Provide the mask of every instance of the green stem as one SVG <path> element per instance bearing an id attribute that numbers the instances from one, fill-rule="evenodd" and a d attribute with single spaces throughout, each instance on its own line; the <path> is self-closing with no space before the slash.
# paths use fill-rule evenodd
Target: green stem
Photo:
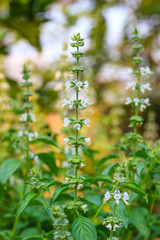
<path id="1" fill-rule="evenodd" d="M 156 198 L 155 194 L 152 199 L 151 205 L 149 213 L 149 221 L 151 225 L 151 218 L 154 206 Z"/>
<path id="2" fill-rule="evenodd" d="M 134 140 L 133 145 L 133 162 L 135 163 L 136 158 L 136 154 L 137 140 Z M 139 107 L 137 104 L 135 111 L 135 116 L 137 117 L 139 113 Z M 134 129 L 134 133 L 136 136 L 137 132 L 137 125 L 135 122 Z M 140 95 L 140 91 L 141 90 L 137 89 L 137 96 L 136 96 L 139 100 Z M 140 83 L 140 74 L 138 77 L 138 83 Z M 134 172 L 133 174 L 133 181 L 134 179 Z"/>
<path id="3" fill-rule="evenodd" d="M 42 193 L 42 197 L 45 203 L 47 208 L 49 208 L 49 205 L 46 199 Z"/>
<path id="4" fill-rule="evenodd" d="M 78 119 L 78 105 L 79 95 L 79 91 L 80 90 L 76 89 L 76 122 Z M 77 183 L 75 184 L 74 193 L 74 202 L 76 205 L 77 199 Z M 78 130 L 76 130 L 76 158 L 78 155 Z M 77 179 L 78 171 L 79 170 L 75 169 L 75 179 Z M 77 75 L 76 79 L 78 82 L 79 78 L 79 74 L 77 71 Z M 79 59 L 77 59 L 77 67 L 79 64 Z M 79 47 L 77 47 L 77 52 L 79 52 Z"/>
<path id="5" fill-rule="evenodd" d="M 98 215 L 102 209 L 105 204 L 104 202 L 99 208 L 96 213 L 92 219 L 93 222 Z"/>
<path id="6" fill-rule="evenodd" d="M 14 239 L 14 237 L 17 227 L 19 219 L 19 216 L 17 216 L 14 223 L 11 234 L 10 240 Z"/>
<path id="7" fill-rule="evenodd" d="M 110 232 L 110 240 L 112 240 L 113 234 L 113 220 L 115 216 L 116 204 L 115 202 L 114 207 L 112 219 L 112 228 Z"/>
<path id="8" fill-rule="evenodd" d="M 25 161 L 26 165 L 26 172 L 24 177 L 24 181 L 25 181 L 27 180 L 28 174 L 30 168 L 29 157 L 29 139 L 28 135 L 29 129 L 29 123 L 28 119 L 29 115 L 29 110 L 27 107 L 26 111 L 27 115 L 26 128 L 27 133 L 26 138 L 26 148 L 27 146 L 26 153 Z M 27 94 L 26 101 L 28 105 L 29 103 L 29 97 Z M 26 191 L 26 184 L 24 184 L 24 188 L 23 193 L 24 195 Z M 29 86 L 27 86 L 27 91 L 29 91 Z"/>

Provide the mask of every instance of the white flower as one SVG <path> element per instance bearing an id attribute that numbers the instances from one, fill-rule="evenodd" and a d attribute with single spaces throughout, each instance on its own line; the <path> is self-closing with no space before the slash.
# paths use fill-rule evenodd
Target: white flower
<path id="1" fill-rule="evenodd" d="M 70 124 L 70 120 L 66 117 L 64 118 L 64 122 L 63 126 L 65 127 L 69 126 L 67 125 Z"/>
<path id="2" fill-rule="evenodd" d="M 150 105 L 149 100 L 150 102 L 149 98 L 145 98 L 147 99 L 144 99 L 144 103 L 148 106 Z"/>
<path id="3" fill-rule="evenodd" d="M 90 123 L 90 119 L 86 119 L 85 118 L 84 123 L 87 127 L 89 127 L 91 126 L 87 123 Z"/>
<path id="4" fill-rule="evenodd" d="M 68 176 L 67 178 L 66 176 L 64 183 L 67 183 L 69 180 Z"/>
<path id="5" fill-rule="evenodd" d="M 29 156 L 32 160 L 33 159 L 35 155 L 32 151 Z"/>
<path id="6" fill-rule="evenodd" d="M 126 205 L 129 205 L 128 200 L 129 200 L 129 196 L 127 192 L 124 192 L 123 195 L 123 200 Z"/>
<path id="7" fill-rule="evenodd" d="M 135 98 L 133 100 L 136 106 L 137 106 L 140 100 L 141 99 Z"/>
<path id="8" fill-rule="evenodd" d="M 85 137 L 85 141 L 89 146 L 91 144 L 90 139 L 90 137 L 86 138 Z"/>
<path id="9" fill-rule="evenodd" d="M 74 100 L 72 99 L 71 98 L 68 102 L 68 108 L 71 109 L 74 107 Z"/>
<path id="10" fill-rule="evenodd" d="M 84 213 L 86 213 L 88 211 L 87 206 L 87 204 L 85 204 L 80 207 L 83 209 Z"/>
<path id="11" fill-rule="evenodd" d="M 34 132 L 34 138 L 37 138 L 39 135 L 37 132 Z"/>
<path id="12" fill-rule="evenodd" d="M 114 199 L 115 199 L 117 204 L 119 204 L 119 200 L 121 199 L 121 195 L 120 191 L 115 190 L 113 194 L 114 195 Z"/>
<path id="13" fill-rule="evenodd" d="M 74 100 L 73 99 L 69 100 L 65 99 L 63 101 L 65 102 L 62 104 L 62 108 L 63 107 L 68 105 L 68 108 L 71 109 L 74 107 Z"/>
<path id="14" fill-rule="evenodd" d="M 71 147 L 71 151 L 74 156 L 76 154 L 76 150 L 75 147 Z M 81 146 L 78 147 L 78 152 L 81 153 L 82 151 Z"/>
<path id="15" fill-rule="evenodd" d="M 104 202 L 108 201 L 111 197 L 111 195 L 109 191 L 107 191 L 104 196 L 103 202 Z"/>
<path id="16" fill-rule="evenodd" d="M 150 83 L 144 83 L 146 84 L 141 84 L 140 89 L 142 93 L 144 93 L 146 89 L 147 90 L 151 91 L 152 90 L 150 86 Z"/>
<path id="17" fill-rule="evenodd" d="M 34 134 L 32 133 L 28 133 L 29 142 L 30 141 L 32 141 L 34 137 Z"/>
<path id="18" fill-rule="evenodd" d="M 83 164 L 82 162 L 80 165 L 81 168 L 85 166 L 84 162 Z"/>
<path id="19" fill-rule="evenodd" d="M 136 82 L 129 82 L 131 83 L 127 83 L 127 85 L 125 89 L 127 89 L 132 88 L 130 89 L 135 90 L 136 84 Z"/>
<path id="20" fill-rule="evenodd" d="M 112 230 L 112 226 L 110 222 L 107 226 L 106 224 L 106 228 L 109 228 L 107 229 Z"/>
<path id="21" fill-rule="evenodd" d="M 144 111 L 142 110 L 146 109 L 146 105 L 142 104 L 141 103 L 140 110 L 140 111 Z"/>
<path id="22" fill-rule="evenodd" d="M 68 80 L 65 85 L 67 91 L 71 86 L 71 82 Z"/>
<path id="23" fill-rule="evenodd" d="M 88 87 L 89 85 L 88 81 L 84 81 L 83 84 L 84 90 L 87 91 L 88 91 Z"/>
<path id="24" fill-rule="evenodd" d="M 29 113 L 29 116 L 33 123 L 34 122 L 36 121 L 35 115 L 33 113 Z"/>
<path id="25" fill-rule="evenodd" d="M 128 68 L 128 73 L 131 74 L 133 73 L 133 69 L 132 68 Z"/>
<path id="26" fill-rule="evenodd" d="M 35 116 L 33 113 L 28 113 L 30 114 L 24 113 L 23 113 L 20 119 L 20 120 L 24 122 L 27 121 L 27 117 L 29 117 L 33 123 L 34 122 L 36 121 Z"/>
<path id="27" fill-rule="evenodd" d="M 27 119 L 27 113 L 23 113 L 20 119 L 22 121 L 26 121 Z"/>
<path id="28" fill-rule="evenodd" d="M 142 103 L 140 107 L 140 109 L 142 112 L 145 108 L 146 110 L 146 107 L 150 105 L 149 100 L 149 98 L 145 98 L 147 99 L 142 99 Z"/>
<path id="29" fill-rule="evenodd" d="M 144 76 L 145 76 L 149 75 L 153 73 L 147 65 L 146 69 L 145 67 L 141 67 L 140 70 L 141 74 Z"/>
<path id="30" fill-rule="evenodd" d="M 83 188 L 83 184 L 78 184 L 77 189 L 79 190 Z"/>
<path id="31" fill-rule="evenodd" d="M 63 102 L 62 107 L 66 106 L 67 104 L 68 106 L 68 100 L 66 99 L 63 100 L 64 104 Z"/>
<path id="32" fill-rule="evenodd" d="M 36 154 L 34 158 L 34 159 L 37 164 L 39 160 L 39 158 Z"/>
<path id="33" fill-rule="evenodd" d="M 64 143 L 67 144 L 69 140 L 68 138 L 64 138 Z"/>
<path id="34" fill-rule="evenodd" d="M 34 132 L 34 133 L 28 133 L 28 138 L 29 138 L 29 141 L 32 141 L 34 138 L 37 138 L 39 135 L 37 132 Z M 26 132 L 25 132 L 26 133 Z M 27 135 L 27 134 L 26 135 Z"/>
<path id="35" fill-rule="evenodd" d="M 18 137 L 22 137 L 23 135 L 23 131 L 19 131 L 18 133 Z"/>
<path id="36" fill-rule="evenodd" d="M 77 89 L 80 89 L 82 85 L 82 82 L 81 81 L 77 81 L 75 85 L 77 85 L 75 86 L 79 88 Z"/>
<path id="37" fill-rule="evenodd" d="M 63 169 L 64 168 L 68 168 L 69 167 L 69 163 L 67 161 L 63 161 L 62 164 Z"/>
<path id="38" fill-rule="evenodd" d="M 28 135 L 28 131 L 26 131 L 23 133 L 27 136 Z"/>
<path id="39" fill-rule="evenodd" d="M 77 124 L 74 124 L 74 128 L 77 130 L 80 130 L 81 126 L 79 123 L 75 123 Z"/>
<path id="40" fill-rule="evenodd" d="M 117 224 L 115 224 L 113 230 L 114 231 L 116 231 L 116 228 L 119 228 L 121 226 Z"/>
<path id="41" fill-rule="evenodd" d="M 131 103 L 132 101 L 133 100 L 129 97 L 127 97 L 125 103 L 127 105 Z"/>
<path id="42" fill-rule="evenodd" d="M 86 105 L 91 105 L 90 98 L 88 97 L 86 98 L 81 99 L 81 102 L 82 108 L 86 108 L 88 106 Z"/>

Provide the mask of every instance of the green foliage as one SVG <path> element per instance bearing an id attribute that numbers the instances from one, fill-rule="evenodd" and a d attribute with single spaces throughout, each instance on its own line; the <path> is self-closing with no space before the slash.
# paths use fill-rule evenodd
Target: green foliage
<path id="1" fill-rule="evenodd" d="M 0 195 L 2 210 L 2 217 L 0 221 L 3 231 L 0 231 L 1 238 L 14 240 L 23 239 L 51 239 L 58 240 L 62 239 L 71 240 L 104 240 L 108 239 L 112 240 L 119 239 L 140 240 L 144 238 L 153 239 L 159 237 L 159 212 L 160 178 L 160 143 L 150 146 L 144 139 L 140 128 L 146 116 L 140 116 L 143 109 L 148 106 L 145 98 L 141 98 L 141 79 L 148 69 L 141 69 L 142 58 L 140 54 L 144 47 L 139 42 L 141 38 L 139 31 L 135 28 L 131 39 L 135 42 L 132 47 L 134 55 L 133 62 L 135 66 L 132 74 L 136 83 L 132 86 L 134 90 L 130 103 L 133 111 L 133 116 L 129 117 L 131 131 L 126 133 L 117 145 L 113 152 L 109 151 L 101 152 L 101 147 L 95 150 L 84 144 L 90 144 L 90 138 L 81 135 L 80 129 L 90 125 L 90 119 L 84 119 L 82 110 L 86 109 L 79 93 L 88 87 L 87 81 L 83 81 L 83 73 L 87 69 L 79 64 L 85 54 L 78 49 L 84 46 L 84 40 L 79 33 L 73 35 L 71 45 L 76 50 L 71 53 L 76 62 L 70 69 L 76 78 L 68 80 L 69 88 L 75 91 L 76 99 L 71 101 L 67 120 L 71 127 L 67 130 L 63 130 L 63 134 L 69 135 L 65 140 L 65 148 L 58 139 L 62 133 L 54 134 L 45 123 L 39 130 L 40 135 L 33 133 L 35 119 L 31 111 L 37 107 L 31 101 L 34 97 L 33 85 L 30 80 L 31 74 L 28 65 L 23 65 L 21 86 L 24 91 L 22 92 L 23 106 L 14 112 L 22 116 L 22 130 L 19 126 L 10 130 L 9 134 L 3 139 L 3 143 L 9 143 L 8 150 L 9 159 L 3 162 L 0 171 L 0 181 L 2 185 Z M 52 1 L 40 1 L 36 3 L 28 0 L 9 3 L 14 7 L 8 12 L 12 13 L 13 23 L 10 16 L 3 19 L 3 24 L 15 30 L 39 49 L 39 30 L 40 22 L 35 14 L 40 11 L 44 12 L 46 7 Z M 93 72 L 97 74 L 107 56 L 103 42 L 105 37 L 105 21 L 102 11 L 105 4 L 102 0 L 100 7 L 92 12 L 96 20 L 94 27 L 91 32 L 94 47 L 94 51 L 88 50 L 88 54 L 93 54 Z M 51 98 L 53 91 L 49 88 L 49 96 L 44 84 L 42 88 L 37 90 L 39 96 L 38 103 L 44 98 L 45 108 L 49 107 L 45 97 Z M 106 120 L 113 122 L 114 127 L 110 130 L 109 140 L 102 142 L 98 137 L 99 146 L 111 144 L 113 139 L 112 130 L 116 129 L 116 119 Z M 18 13 L 20 17 L 22 13 L 30 20 L 22 19 L 19 25 L 15 18 L 17 6 L 22 6 L 23 11 Z M 101 95 L 96 85 L 95 90 L 98 99 Z M 32 22 L 33 26 L 29 29 L 33 34 L 29 36 L 28 28 Z M 100 28 L 104 29 L 103 33 L 97 34 Z M 15 218 L 15 209 L 20 198 Z M 29 9 L 30 3 L 34 9 Z M 73 115 L 72 106 L 76 113 Z M 36 117 L 40 118 L 40 111 Z M 26 21 L 26 30 L 23 26 Z M 67 147 L 71 147 L 68 151 Z M 94 143 L 94 131 L 93 136 Z"/>
<path id="2" fill-rule="evenodd" d="M 16 159 L 12 158 L 14 159 L 9 159 L 4 162 L 3 163 L 0 170 L 0 182 L 3 184 L 5 184 L 12 174 L 20 167 L 21 163 L 18 159 Z"/>
<path id="3" fill-rule="evenodd" d="M 87 218 L 80 216 L 73 222 L 72 229 L 73 235 L 75 236 L 76 240 L 91 240 L 89 239 L 95 240 L 97 239 L 97 235 L 95 227 L 91 221 Z"/>
<path id="4" fill-rule="evenodd" d="M 19 216 L 25 209 L 28 205 L 30 201 L 34 199 L 37 195 L 35 193 L 29 192 L 25 194 L 20 201 L 17 209 L 16 216 Z"/>
<path id="5" fill-rule="evenodd" d="M 129 217 L 130 221 L 137 229 L 141 234 L 147 238 L 148 238 L 150 234 L 150 230 L 148 214 L 148 210 L 146 208 L 142 207 L 134 207 L 130 209 L 129 213 Z"/>

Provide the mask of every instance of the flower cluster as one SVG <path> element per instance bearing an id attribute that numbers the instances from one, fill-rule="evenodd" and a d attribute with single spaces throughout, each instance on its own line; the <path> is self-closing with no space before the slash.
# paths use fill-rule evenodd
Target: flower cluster
<path id="1" fill-rule="evenodd" d="M 32 159 L 31 156 L 32 155 L 33 157 L 33 153 L 29 147 L 29 142 L 37 138 L 38 138 L 39 134 L 36 132 L 31 132 L 29 128 L 29 124 L 36 121 L 35 115 L 31 112 L 29 111 L 33 109 L 33 105 L 30 100 L 30 99 L 33 94 L 33 93 L 30 89 L 31 85 L 32 87 L 32 83 L 33 82 L 29 81 L 30 75 L 30 71 L 28 67 L 24 64 L 22 73 L 24 81 L 21 84 L 21 88 L 22 86 L 25 90 L 23 93 L 24 102 L 26 102 L 23 105 L 23 109 L 24 113 L 21 115 L 20 119 L 22 122 L 24 126 L 24 129 L 19 131 L 18 132 L 17 136 L 24 139 L 23 143 L 24 142 L 26 146 L 26 152 L 25 157 L 23 154 L 21 158 L 26 160 L 26 162 L 30 160 L 31 159 L 37 160 L 38 159 L 35 155 Z"/>
<path id="2" fill-rule="evenodd" d="M 103 225 L 107 226 L 105 227 L 107 228 L 111 231 L 116 231 L 116 229 L 121 227 L 121 221 L 116 217 L 107 217 L 107 218 L 103 220 Z"/>
<path id="3" fill-rule="evenodd" d="M 142 99 L 136 98 L 130 99 L 132 98 L 128 97 L 127 96 L 125 104 L 127 105 L 131 103 L 132 103 L 133 107 L 136 108 L 136 107 L 140 109 L 140 111 L 144 111 L 142 110 L 146 109 L 146 107 L 150 105 L 149 100 L 149 98 L 144 99 L 140 98 Z"/>
<path id="4" fill-rule="evenodd" d="M 135 28 L 132 33 L 132 38 L 135 44 L 132 47 L 133 52 L 134 52 L 136 57 L 133 57 L 133 62 L 135 66 L 134 70 L 130 70 L 135 80 L 127 84 L 126 89 L 130 89 L 134 91 L 135 93 L 133 97 L 132 98 L 128 97 L 127 98 L 125 104 L 129 105 L 130 103 L 135 113 L 133 114 L 135 115 L 130 118 L 130 123 L 129 127 L 133 127 L 133 132 L 131 132 L 126 135 L 128 139 L 132 141 L 133 155 L 133 159 L 135 163 L 136 151 L 138 142 L 141 136 L 137 133 L 137 127 L 142 125 L 143 119 L 139 114 L 141 112 L 145 109 L 150 105 L 150 101 L 148 97 L 147 98 L 143 98 L 140 96 L 146 92 L 144 91 L 151 91 L 150 83 L 146 81 L 148 77 L 152 74 L 152 72 L 149 67 L 141 67 L 141 65 L 143 61 L 142 57 L 139 55 L 143 47 L 139 42 L 140 40 L 139 31 Z"/>
<path id="5" fill-rule="evenodd" d="M 18 137 L 28 137 L 29 141 L 31 141 L 37 138 L 39 135 L 37 132 L 32 132 L 24 131 L 24 133 L 21 129 L 19 132 L 18 130 Z"/>
<path id="6" fill-rule="evenodd" d="M 141 44 L 138 43 L 140 39 L 139 33 L 137 29 L 135 28 L 132 34 L 133 34 L 132 38 L 135 43 L 132 48 L 136 55 L 133 59 L 134 64 L 136 65 L 136 69 L 132 70 L 131 68 L 131 73 L 134 76 L 135 80 L 128 83 L 127 84 L 126 89 L 130 89 L 134 91 L 136 91 L 136 97 L 133 98 L 127 97 L 125 104 L 132 104 L 138 116 L 138 110 L 143 111 L 146 107 L 150 105 L 149 102 L 149 98 L 143 99 L 145 98 L 140 98 L 140 94 L 143 93 L 148 90 L 149 91 L 151 91 L 150 83 L 145 81 L 152 73 L 152 72 L 148 66 L 146 67 L 140 67 L 140 64 L 141 66 L 143 60 L 142 59 L 139 55 L 139 53 L 142 49 L 143 48 Z"/>
<path id="7" fill-rule="evenodd" d="M 37 155 L 32 152 L 30 152 L 28 158 L 31 160 L 35 160 L 33 161 L 38 162 L 39 159 L 38 155 Z M 25 160 L 27 158 L 25 157 L 27 156 L 23 155 L 20 157 Z"/>
<path id="8" fill-rule="evenodd" d="M 102 207 L 103 206 L 107 203 L 109 203 L 110 200 L 114 201 L 114 208 L 112 214 L 112 216 L 105 219 L 104 219 L 103 223 L 110 231 L 110 239 L 117 239 L 113 237 L 112 237 L 114 230 L 115 232 L 117 228 L 121 227 L 121 220 L 116 217 L 115 218 L 116 210 L 116 206 L 122 202 L 127 206 L 128 204 L 129 206 L 129 195 L 127 192 L 123 192 L 118 189 L 123 186 L 127 181 L 127 177 L 128 169 L 127 164 L 124 160 L 119 166 L 117 169 L 117 170 L 113 177 L 113 189 L 110 193 L 110 191 L 106 191 L 105 195 L 104 193 L 103 203 Z"/>
<path id="9" fill-rule="evenodd" d="M 67 219 L 65 214 L 60 206 L 56 205 L 54 205 L 51 210 L 52 212 L 52 217 L 54 230 L 53 237 L 54 240 L 62 240 L 60 239 L 70 240 L 72 239 L 70 235 L 70 233 L 71 232 L 67 231 L 67 227 L 69 222 Z"/>
<path id="10" fill-rule="evenodd" d="M 73 99 L 64 99 L 64 104 L 63 102 L 62 107 L 67 106 L 68 106 L 69 109 L 75 109 L 76 107 L 77 101 Z M 89 105 L 91 105 L 90 99 L 88 96 L 87 98 L 83 98 L 79 100 L 78 105 L 79 103 L 79 107 L 80 109 L 84 109 Z"/>
<path id="11" fill-rule="evenodd" d="M 32 185 L 32 186 L 37 192 L 38 190 L 41 195 L 42 191 L 45 187 L 43 182 L 41 182 L 42 176 L 39 170 L 35 167 L 34 166 L 31 170 L 31 179 L 32 180 L 28 181 L 28 184 Z"/>
<path id="12" fill-rule="evenodd" d="M 119 204 L 121 199 L 122 201 L 123 199 L 123 202 L 127 205 L 129 205 L 128 200 L 129 200 L 129 196 L 127 192 L 122 193 L 118 190 L 116 190 L 112 193 L 111 194 L 108 190 L 105 194 L 104 197 L 103 202 L 106 202 L 112 198 L 115 200 L 116 204 Z"/>

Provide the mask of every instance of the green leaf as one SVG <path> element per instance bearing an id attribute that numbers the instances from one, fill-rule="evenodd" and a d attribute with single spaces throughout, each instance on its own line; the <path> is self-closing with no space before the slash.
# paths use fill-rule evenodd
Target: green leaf
<path id="1" fill-rule="evenodd" d="M 31 143 L 43 142 L 47 144 L 53 145 L 57 147 L 58 147 L 58 146 L 55 140 L 52 138 L 48 136 L 39 136 L 39 137 L 31 141 Z"/>
<path id="2" fill-rule="evenodd" d="M 100 207 L 102 203 L 101 195 L 99 194 L 93 194 L 92 191 L 86 191 L 86 192 L 85 196 L 84 201 L 86 201 L 95 205 L 99 206 Z"/>
<path id="3" fill-rule="evenodd" d="M 97 153 L 98 153 L 98 151 L 90 149 L 90 148 L 84 145 L 82 145 L 82 149 L 84 154 L 92 160 L 94 159 L 94 154 Z"/>
<path id="4" fill-rule="evenodd" d="M 110 175 L 114 173 L 119 165 L 119 163 L 115 163 L 117 164 L 110 164 L 102 173 L 102 175 Z"/>
<path id="5" fill-rule="evenodd" d="M 137 229 L 141 234 L 147 238 L 149 237 L 150 233 L 150 229 L 148 216 L 149 214 L 147 209 L 143 207 L 135 207 L 131 208 L 129 213 L 130 221 Z"/>
<path id="6" fill-rule="evenodd" d="M 142 122 L 143 120 L 144 119 L 140 116 L 132 116 L 130 119 L 130 121 L 135 122 Z"/>
<path id="7" fill-rule="evenodd" d="M 133 182 L 128 182 L 127 184 L 123 185 L 123 188 L 129 189 L 130 190 L 143 196 L 147 195 L 146 194 L 146 193 L 143 188 L 139 185 Z"/>
<path id="8" fill-rule="evenodd" d="M 61 186 L 57 188 L 55 189 L 57 190 L 55 190 L 53 195 L 52 202 L 56 201 L 56 200 L 59 196 L 59 195 L 65 191 L 69 190 L 70 188 L 67 186 Z"/>
<path id="9" fill-rule="evenodd" d="M 128 219 L 127 214 L 126 207 L 122 201 L 120 201 L 120 203 L 116 205 L 115 215 L 122 221 L 123 226 L 127 229 L 128 225 Z M 112 211 L 114 210 L 114 207 L 115 201 L 112 199 L 108 201 L 108 203 Z"/>
<path id="10" fill-rule="evenodd" d="M 93 178 L 92 183 L 94 183 L 100 181 L 111 183 L 112 183 L 112 180 L 110 176 L 108 175 L 102 175 L 98 176 L 95 176 L 97 177 Z"/>
<path id="11" fill-rule="evenodd" d="M 28 239 L 33 240 L 39 240 L 43 239 L 43 237 L 39 235 L 29 235 L 31 236 L 24 237 L 23 240 L 30 240 Z"/>
<path id="12" fill-rule="evenodd" d="M 31 200 L 35 198 L 37 195 L 37 194 L 30 192 L 29 192 L 24 195 L 19 203 L 16 214 L 16 216 L 19 216 L 22 212 L 27 206 Z"/>
<path id="13" fill-rule="evenodd" d="M 11 175 L 18 169 L 21 164 L 21 162 L 17 159 L 12 158 L 14 159 L 9 159 L 4 162 L 3 162 L 2 166 L 0 170 L 0 182 L 3 184 L 5 184 Z"/>
<path id="14" fill-rule="evenodd" d="M 54 157 L 53 156 L 51 153 L 39 153 L 38 156 L 40 160 L 48 166 L 49 166 L 50 170 L 55 173 L 57 174 L 57 168 Z"/>
<path id="15" fill-rule="evenodd" d="M 52 179 L 42 178 L 42 182 L 46 185 L 45 186 L 49 188 L 50 187 L 56 185 L 62 185 L 62 183 L 58 181 L 53 179 L 52 177 Z"/>
<path id="16" fill-rule="evenodd" d="M 107 161 L 111 159 L 119 159 L 119 156 L 116 154 L 108 154 L 108 155 L 104 157 L 99 161 L 97 162 L 96 166 L 97 168 L 103 164 Z"/>
<path id="17" fill-rule="evenodd" d="M 146 169 L 146 163 L 139 163 L 136 165 L 137 173 L 140 177 L 141 172 L 145 167 Z"/>
<path id="18" fill-rule="evenodd" d="M 95 227 L 93 223 L 87 218 L 80 216 L 73 222 L 72 229 L 73 235 L 75 236 L 76 240 L 96 240 L 97 238 L 96 228 Z"/>

